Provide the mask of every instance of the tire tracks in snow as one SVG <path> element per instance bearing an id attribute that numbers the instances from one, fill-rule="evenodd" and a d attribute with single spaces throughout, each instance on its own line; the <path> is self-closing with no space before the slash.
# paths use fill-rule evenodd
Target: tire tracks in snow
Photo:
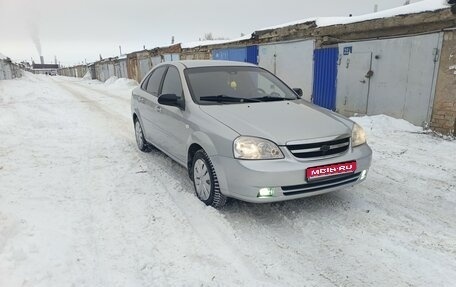
<path id="1" fill-rule="evenodd" d="M 211 251 L 216 256 L 220 258 L 222 262 L 226 262 L 232 265 L 235 270 L 237 270 L 244 280 L 255 282 L 255 285 L 265 286 L 274 285 L 271 278 L 263 272 L 258 270 L 255 264 L 250 261 L 236 245 L 236 235 L 230 223 L 219 212 L 212 208 L 204 206 L 194 195 L 193 188 L 188 177 L 186 170 L 162 153 L 157 151 L 154 155 L 153 159 L 145 155 L 139 157 L 146 165 L 150 174 L 157 174 L 167 176 L 166 181 L 158 176 L 154 177 L 163 188 L 195 232 Z M 132 130 L 132 128 L 128 123 L 128 118 L 111 109 L 105 109 L 108 105 L 102 104 L 95 98 L 89 98 L 89 95 L 97 94 L 102 99 L 113 99 L 122 105 L 126 103 L 125 99 L 114 96 L 109 93 L 71 82 L 52 80 L 57 85 L 68 92 L 83 103 L 88 105 L 94 111 L 103 114 L 110 120 L 115 121 L 118 126 L 122 126 L 126 130 L 119 131 L 121 136 L 132 142 L 133 137 L 127 130 Z M 171 182 L 173 189 L 167 188 Z M 163 160 L 167 161 L 172 164 L 166 164 Z M 87 90 L 87 94 L 80 91 Z M 119 120 L 125 117 L 125 121 Z M 133 142 L 130 146 L 135 146 Z"/>

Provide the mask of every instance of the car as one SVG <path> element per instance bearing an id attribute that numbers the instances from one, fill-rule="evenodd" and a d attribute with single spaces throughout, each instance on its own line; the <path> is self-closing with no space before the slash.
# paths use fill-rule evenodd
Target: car
<path id="1" fill-rule="evenodd" d="M 147 152 L 154 148 L 159 149 L 188 170 L 188 174 L 193 183 L 196 195 L 203 203 L 217 208 L 223 206 L 229 197 L 255 203 L 264 203 L 289 200 L 322 194 L 355 185 L 365 180 L 371 164 L 372 152 L 366 141 L 365 133 L 359 125 L 341 115 L 317 106 L 303 99 L 301 89 L 292 89 L 270 72 L 253 64 L 227 61 L 203 60 L 188 60 L 162 63 L 154 67 L 132 92 L 131 107 L 136 142 L 140 151 Z"/>

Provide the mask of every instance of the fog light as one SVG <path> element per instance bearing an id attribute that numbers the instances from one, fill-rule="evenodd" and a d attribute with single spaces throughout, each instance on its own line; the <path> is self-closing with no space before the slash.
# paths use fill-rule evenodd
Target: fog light
<path id="1" fill-rule="evenodd" d="M 360 180 L 364 180 L 367 176 L 367 170 L 363 170 L 361 173 L 360 178 Z"/>
<path id="2" fill-rule="evenodd" d="M 275 188 L 262 188 L 259 190 L 258 197 L 262 198 L 260 197 L 270 197 L 274 196 L 275 190 Z"/>

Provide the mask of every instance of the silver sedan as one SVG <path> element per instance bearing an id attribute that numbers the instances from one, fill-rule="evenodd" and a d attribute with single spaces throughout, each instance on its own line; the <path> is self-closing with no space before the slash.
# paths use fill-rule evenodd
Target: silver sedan
<path id="1" fill-rule="evenodd" d="M 181 61 L 160 64 L 152 69 L 137 88 L 133 90 L 131 104 L 132 116 L 138 148 L 145 152 L 158 148 L 187 169 L 199 199 L 209 206 L 222 207 L 229 197 L 251 202 L 262 203 L 288 200 L 321 194 L 357 184 L 365 179 L 371 163 L 372 152 L 366 142 L 364 131 L 359 125 L 340 115 L 316 106 L 302 99 L 301 89 L 292 89 L 271 73 L 257 66 L 245 63 L 222 61 Z"/>

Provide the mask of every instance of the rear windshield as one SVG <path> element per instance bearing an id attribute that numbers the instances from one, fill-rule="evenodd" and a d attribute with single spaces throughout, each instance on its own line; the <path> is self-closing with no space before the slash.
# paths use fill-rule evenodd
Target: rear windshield
<path id="1" fill-rule="evenodd" d="M 245 101 L 236 101 L 235 98 L 246 99 L 246 102 L 257 102 L 275 100 L 295 100 L 297 97 L 294 92 L 274 75 L 263 69 L 256 67 L 218 66 L 216 67 L 211 67 L 189 68 L 185 70 L 187 81 L 194 101 L 201 105 L 219 104 L 220 102 L 227 103 L 223 101 L 223 98 L 231 98 L 230 104 L 242 103 Z M 214 101 L 212 97 L 219 97 L 221 101 Z"/>

